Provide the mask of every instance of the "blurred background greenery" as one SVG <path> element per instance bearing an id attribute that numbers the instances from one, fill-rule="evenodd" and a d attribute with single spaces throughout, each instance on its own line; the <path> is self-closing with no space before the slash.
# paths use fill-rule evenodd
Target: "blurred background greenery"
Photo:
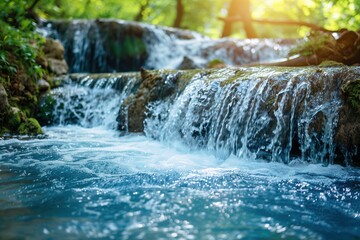
<path id="1" fill-rule="evenodd" d="M 220 37 L 224 23 L 217 18 L 220 17 L 226 17 L 231 0 L 45 0 L 40 0 L 37 4 L 35 10 L 40 17 L 48 19 L 73 19 L 84 18 L 88 19 L 103 18 L 115 18 L 127 20 L 135 20 L 157 25 L 172 26 L 176 25 L 181 28 L 193 30 L 212 37 Z M 254 19 L 261 19 L 283 21 L 305 21 L 325 28 L 331 30 L 336 30 L 344 28 L 351 30 L 356 30 L 360 29 L 360 0 L 253 0 L 249 0 L 251 16 Z M 276 25 L 254 23 L 253 25 L 258 37 L 265 38 L 280 38 L 303 37 L 310 29 L 302 26 Z M 237 22 L 233 27 L 233 36 L 238 37 L 245 37 L 246 35 L 242 26 L 242 22 Z M 178 5 L 180 1 L 182 5 L 183 12 L 180 23 L 174 24 L 179 10 Z M 2 4 L 6 2 L 12 2 L 12 5 L 17 5 L 19 1 L 9 1 L 5 0 Z M 24 1 L 29 6 L 35 1 Z M 237 0 L 243 2 L 243 0 Z"/>

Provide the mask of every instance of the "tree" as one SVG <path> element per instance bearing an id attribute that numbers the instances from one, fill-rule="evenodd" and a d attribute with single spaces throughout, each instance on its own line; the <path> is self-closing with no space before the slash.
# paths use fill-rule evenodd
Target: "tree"
<path id="1" fill-rule="evenodd" d="M 110 0 L 41 0 L 33 9 L 40 17 L 48 19 L 69 19 L 86 18 L 90 19 L 101 18 L 117 18 L 127 20 L 135 20 L 157 25 L 172 26 L 194 30 L 213 37 L 226 36 L 236 33 L 236 37 L 270 37 L 283 38 L 305 36 L 309 31 L 309 27 L 300 27 L 294 23 L 304 23 L 313 28 L 323 27 L 327 29 L 334 30 L 345 28 L 352 30 L 358 30 L 360 26 L 360 0 L 308 0 L 304 1 L 290 0 L 204 0 Z M 0 2 L 9 3 L 14 9 L 24 5 L 28 7 L 37 0 L 0 0 Z M 227 21 L 219 21 L 219 15 L 228 8 L 226 16 L 221 16 Z M 244 33 L 235 29 L 241 23 L 244 29 Z M 283 24 L 290 21 L 292 25 Z"/>
<path id="2" fill-rule="evenodd" d="M 251 21 L 252 21 L 250 7 L 250 0 L 231 0 L 228 10 L 228 12 L 227 19 L 224 19 L 224 23 L 225 22 L 222 34 L 222 37 L 225 37 L 231 35 L 232 31 L 232 27 L 233 23 L 232 18 L 234 18 L 238 17 L 242 20 L 246 34 L 248 38 L 255 38 L 256 34 Z"/>
<path id="3" fill-rule="evenodd" d="M 177 0 L 176 9 L 176 17 L 174 21 L 173 27 L 180 28 L 184 14 L 184 6 L 182 0 Z"/>

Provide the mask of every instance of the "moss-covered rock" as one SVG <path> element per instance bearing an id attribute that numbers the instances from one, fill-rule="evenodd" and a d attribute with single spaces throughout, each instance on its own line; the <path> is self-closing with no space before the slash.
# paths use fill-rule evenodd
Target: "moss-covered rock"
<path id="1" fill-rule="evenodd" d="M 208 61 L 207 68 L 221 68 L 226 67 L 226 65 L 222 60 L 218 59 L 215 59 L 211 60 L 209 63 Z"/>
<path id="2" fill-rule="evenodd" d="M 43 134 L 43 132 L 40 125 L 36 119 L 34 118 L 29 118 L 24 121 L 26 122 L 21 123 L 18 129 L 19 134 L 28 135 L 34 135 Z"/>
<path id="3" fill-rule="evenodd" d="M 7 124 L 8 128 L 12 130 L 12 131 L 16 131 L 20 125 L 22 121 L 22 117 L 24 117 L 20 110 L 18 108 L 14 108 L 14 106 L 8 114 L 8 119 Z"/>
<path id="4" fill-rule="evenodd" d="M 342 92 L 344 95 L 346 100 L 349 104 L 353 110 L 360 113 L 360 79 L 355 79 L 357 80 L 349 81 L 342 86 Z"/>

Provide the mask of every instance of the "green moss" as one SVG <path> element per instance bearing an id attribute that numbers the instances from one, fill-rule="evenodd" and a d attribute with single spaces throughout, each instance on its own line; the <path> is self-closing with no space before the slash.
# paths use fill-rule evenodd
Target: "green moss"
<path id="1" fill-rule="evenodd" d="M 220 65 L 224 64 L 224 62 L 222 60 L 218 59 L 214 59 L 210 61 L 207 65 L 208 68 L 212 68 L 217 66 Z"/>
<path id="2" fill-rule="evenodd" d="M 36 119 L 32 118 L 28 118 L 24 123 L 21 123 L 18 129 L 18 133 L 20 134 L 27 135 L 32 135 L 43 134 L 43 132 L 40 125 Z"/>
<path id="3" fill-rule="evenodd" d="M 320 62 L 322 63 L 317 66 L 321 67 L 342 67 L 347 65 L 344 64 L 339 62 L 327 60 L 322 62 Z"/>
<path id="4" fill-rule="evenodd" d="M 276 101 L 277 96 L 276 95 L 276 94 L 269 96 L 266 102 L 266 107 L 269 109 L 271 109 L 274 105 Z"/>
<path id="5" fill-rule="evenodd" d="M 10 112 L 8 116 L 8 120 L 6 125 L 12 130 L 14 131 L 20 126 L 21 122 L 21 115 L 20 111 L 13 111 L 11 112 Z"/>
<path id="6" fill-rule="evenodd" d="M 350 106 L 355 110 L 359 112 L 360 112 L 360 79 L 355 79 L 357 80 L 350 81 L 346 83 L 346 84 L 342 86 L 342 91 L 345 93 L 346 99 Z"/>
<path id="7" fill-rule="evenodd" d="M 142 39 L 137 37 L 131 36 L 125 36 L 123 40 L 121 42 L 117 41 L 114 41 L 110 43 L 110 48 L 114 55 L 118 58 L 124 58 L 137 56 L 146 55 L 147 51 L 146 46 Z"/>
<path id="8" fill-rule="evenodd" d="M 221 81 L 220 86 L 223 87 L 227 85 L 231 84 L 236 81 L 238 80 L 242 80 L 247 78 L 248 77 L 254 73 L 252 71 L 242 70 L 238 70 L 232 75 L 228 76 L 227 80 Z"/>

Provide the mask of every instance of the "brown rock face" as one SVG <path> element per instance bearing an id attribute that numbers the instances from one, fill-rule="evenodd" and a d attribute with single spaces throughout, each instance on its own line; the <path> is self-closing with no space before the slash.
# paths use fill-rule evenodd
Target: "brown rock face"
<path id="1" fill-rule="evenodd" d="M 51 72 L 57 75 L 66 74 L 68 71 L 68 66 L 65 60 L 64 59 L 64 48 L 62 44 L 57 40 L 51 39 L 52 38 L 47 38 L 43 50 L 45 54 L 45 59 L 38 59 L 39 63 L 43 66 L 48 68 L 50 72 Z"/>
<path id="2" fill-rule="evenodd" d="M 339 112 L 339 119 L 338 128 L 335 137 L 335 141 L 339 147 L 341 151 L 347 153 L 343 155 L 348 159 L 344 159 L 350 164 L 360 166 L 360 78 L 355 80 L 349 81 L 342 85 L 342 95 L 345 101 Z"/>
<path id="3" fill-rule="evenodd" d="M 68 66 L 65 60 L 60 60 L 52 58 L 48 58 L 47 60 L 49 65 L 49 70 L 54 73 L 58 75 L 65 74 L 66 74 L 68 70 Z"/>
<path id="4" fill-rule="evenodd" d="M 43 50 L 47 58 L 52 58 L 60 60 L 63 60 L 64 58 L 64 48 L 62 44 L 57 40 L 51 39 L 52 38 L 47 38 Z"/>
<path id="5" fill-rule="evenodd" d="M 359 146 L 360 148 L 360 113 L 356 112 L 347 104 L 340 109 L 339 115 L 339 120 L 338 129 L 335 138 L 335 140 L 340 147 L 341 150 L 348 152 L 353 156 L 347 156 L 350 163 L 356 165 L 360 165 L 359 158 L 360 160 Z"/>

